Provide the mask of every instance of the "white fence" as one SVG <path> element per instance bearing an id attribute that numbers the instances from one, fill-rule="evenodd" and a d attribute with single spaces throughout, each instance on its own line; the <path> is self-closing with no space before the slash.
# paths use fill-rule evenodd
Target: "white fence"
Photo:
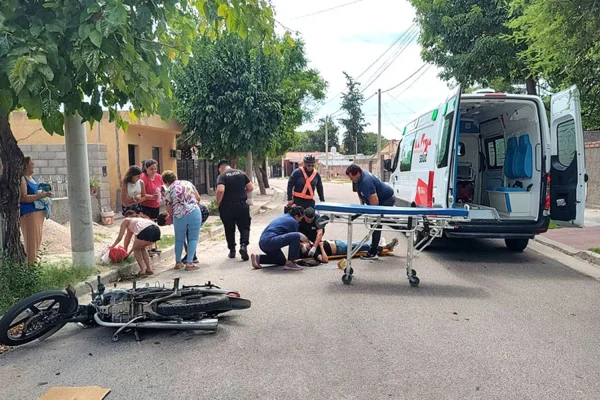
<path id="1" fill-rule="evenodd" d="M 62 175 L 37 175 L 36 178 L 41 182 L 47 183 L 51 185 L 52 189 L 53 197 L 56 198 L 61 198 L 68 197 L 68 181 L 66 177 Z"/>

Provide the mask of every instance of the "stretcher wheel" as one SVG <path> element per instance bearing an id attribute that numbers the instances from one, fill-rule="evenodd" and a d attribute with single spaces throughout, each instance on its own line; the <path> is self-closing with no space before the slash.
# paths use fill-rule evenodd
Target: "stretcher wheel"
<path id="1" fill-rule="evenodd" d="M 417 274 L 416 270 L 412 269 L 412 272 L 411 274 L 414 278 L 415 276 L 416 278 Z"/>
<path id="2" fill-rule="evenodd" d="M 345 284 L 350 284 L 352 280 L 352 276 L 350 275 L 345 275 L 345 273 L 342 277 L 342 282 Z"/>
<path id="3" fill-rule="evenodd" d="M 353 268 L 351 267 L 350 266 L 349 271 L 348 273 L 348 268 L 347 266 L 344 270 L 345 275 L 347 272 L 349 275 L 353 275 Z"/>
<path id="4" fill-rule="evenodd" d="M 412 287 L 417 287 L 419 285 L 420 281 L 418 277 L 414 276 L 410 279 L 409 278 L 409 282 Z"/>

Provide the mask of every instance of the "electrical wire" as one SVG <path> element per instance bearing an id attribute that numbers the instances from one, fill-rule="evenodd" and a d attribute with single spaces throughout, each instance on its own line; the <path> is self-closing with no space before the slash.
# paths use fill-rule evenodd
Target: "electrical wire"
<path id="1" fill-rule="evenodd" d="M 382 91 L 382 93 L 386 93 L 390 91 L 395 89 L 400 86 L 406 82 L 424 68 L 427 64 L 428 63 L 424 63 L 417 70 L 408 77 L 399 83 L 392 87 L 388 89 Z"/>
<path id="2" fill-rule="evenodd" d="M 292 21 L 312 16 L 316 15 L 330 11 L 337 9 L 354 4 L 364 1 L 365 0 L 356 0 L 354 1 L 345 3 L 332 7 L 318 11 L 307 14 L 297 17 L 291 19 L 291 22 Z"/>
<path id="3" fill-rule="evenodd" d="M 428 71 L 431 66 L 430 64 L 417 78 L 406 87 L 399 93 L 396 95 L 398 96 L 403 93 L 407 91 L 410 87 L 420 79 L 421 79 L 424 74 Z"/>

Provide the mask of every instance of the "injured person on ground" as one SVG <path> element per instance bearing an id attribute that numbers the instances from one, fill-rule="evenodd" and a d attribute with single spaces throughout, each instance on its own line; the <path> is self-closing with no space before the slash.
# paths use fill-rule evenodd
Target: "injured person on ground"
<path id="1" fill-rule="evenodd" d="M 322 240 L 317 250 L 312 257 L 309 254 L 313 244 L 309 241 L 305 241 L 301 243 L 300 254 L 300 259 L 313 259 L 321 263 L 327 263 L 331 259 L 338 259 L 346 257 L 348 249 L 348 242 L 343 240 Z M 390 253 L 398 243 L 398 239 L 394 238 L 387 244 L 381 245 L 384 240 L 380 241 L 380 246 L 378 246 L 378 251 L 379 255 L 385 255 Z M 370 248 L 370 243 L 364 243 L 354 255 L 353 257 L 359 257 L 367 252 Z M 356 248 L 361 243 L 357 241 L 352 243 L 352 249 Z M 311 264 L 313 263 L 306 262 L 306 264 Z"/>

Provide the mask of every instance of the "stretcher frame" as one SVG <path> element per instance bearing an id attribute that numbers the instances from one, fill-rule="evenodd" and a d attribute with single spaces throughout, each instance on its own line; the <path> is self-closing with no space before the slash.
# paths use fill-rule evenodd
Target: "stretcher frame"
<path id="1" fill-rule="evenodd" d="M 442 236 L 445 229 L 453 229 L 456 223 L 469 221 L 469 209 L 468 205 L 461 209 L 449 208 L 432 208 L 398 207 L 332 203 L 323 202 L 314 206 L 320 215 L 318 223 L 321 227 L 331 223 L 347 223 L 347 238 L 348 248 L 345 261 L 346 265 L 342 278 L 343 284 L 350 284 L 353 276 L 352 259 L 363 244 L 367 242 L 375 230 L 403 233 L 407 236 L 407 251 L 406 274 L 412 288 L 418 286 L 420 282 L 416 272 L 412 267 L 414 257 L 430 245 L 434 239 Z M 363 224 L 368 232 L 360 242 L 358 246 L 352 246 L 353 226 Z M 421 240 L 416 244 L 414 238 L 421 236 Z M 421 235 L 416 235 L 418 231 Z"/>

